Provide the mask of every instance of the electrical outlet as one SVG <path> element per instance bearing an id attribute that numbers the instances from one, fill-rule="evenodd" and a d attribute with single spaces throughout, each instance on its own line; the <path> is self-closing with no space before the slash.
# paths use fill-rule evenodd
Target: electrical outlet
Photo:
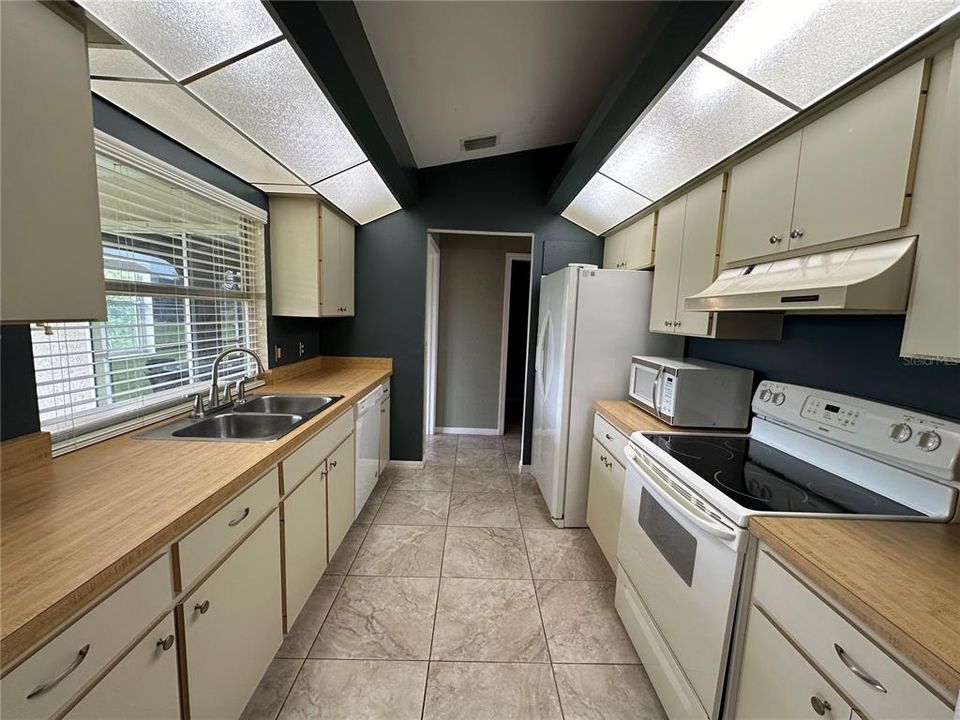
<path id="1" fill-rule="evenodd" d="M 299 356 L 302 357 L 305 353 L 305 346 L 304 344 L 301 340 L 299 343 Z"/>
<path id="2" fill-rule="evenodd" d="M 277 344 L 279 345 L 275 345 L 274 356 L 275 357 L 275 361 L 278 361 L 282 359 L 282 349 L 281 345 Z"/>

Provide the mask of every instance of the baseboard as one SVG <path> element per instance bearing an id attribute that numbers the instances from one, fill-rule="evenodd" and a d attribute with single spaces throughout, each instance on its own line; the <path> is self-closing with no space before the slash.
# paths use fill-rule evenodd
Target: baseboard
<path id="1" fill-rule="evenodd" d="M 436 434 L 467 435 L 501 435 L 497 428 L 480 428 L 458 427 L 435 427 Z"/>
<path id="2" fill-rule="evenodd" d="M 424 461 L 390 460 L 388 462 L 388 467 L 407 467 L 423 469 L 424 465 Z"/>

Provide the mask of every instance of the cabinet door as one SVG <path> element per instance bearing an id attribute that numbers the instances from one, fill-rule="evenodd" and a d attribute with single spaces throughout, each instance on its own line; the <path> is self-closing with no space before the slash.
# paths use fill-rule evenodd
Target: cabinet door
<path id="1" fill-rule="evenodd" d="M 286 612 L 286 627 L 291 628 L 327 565 L 327 534 L 326 479 L 324 467 L 321 463 L 284 501 L 282 526 L 284 541 L 284 553 Z"/>
<path id="2" fill-rule="evenodd" d="M 180 716 L 179 685 L 176 654 L 174 618 L 172 612 L 123 658 L 66 716 L 70 720 L 128 720 L 133 717 L 142 720 L 171 720 Z"/>
<path id="3" fill-rule="evenodd" d="M 389 460 L 390 450 L 390 398 L 387 396 L 382 399 L 380 409 L 380 441 L 379 468 L 381 476 Z"/>
<path id="4" fill-rule="evenodd" d="M 723 263 L 733 263 L 782 251 L 788 248 L 801 144 L 801 133 L 797 132 L 766 150 L 737 165 L 731 170 L 727 194 L 721 257 Z"/>
<path id="5" fill-rule="evenodd" d="M 603 269 L 617 269 L 622 267 L 624 256 L 624 248 L 625 244 L 624 237 L 624 231 L 619 231 L 604 238 Z"/>
<path id="6" fill-rule="evenodd" d="M 848 720 L 852 709 L 833 688 L 780 633 L 755 606 L 750 611 L 735 716 L 735 720 L 794 720 L 802 718 L 833 720 Z M 814 707 L 823 711 L 822 716 Z"/>
<path id="7" fill-rule="evenodd" d="M 352 433 L 330 456 L 327 461 L 328 558 L 333 556 L 355 519 L 355 437 Z"/>
<path id="8" fill-rule="evenodd" d="M 684 299 L 707 288 L 715 278 L 716 257 L 723 196 L 723 174 L 689 192 L 687 196 L 679 279 L 676 314 L 677 331 L 685 335 L 708 335 L 711 327 L 711 313 L 684 311 Z"/>
<path id="9" fill-rule="evenodd" d="M 321 229 L 321 315 L 326 316 L 337 316 L 340 312 L 342 291 L 340 229 L 342 221 L 334 212 L 320 205 Z"/>
<path id="10" fill-rule="evenodd" d="M 348 220 L 342 220 L 340 227 L 340 301 L 337 307 L 343 307 L 340 315 L 351 316 L 355 315 L 355 226 Z"/>
<path id="11" fill-rule="evenodd" d="M 674 324 L 676 320 L 677 294 L 679 283 L 687 196 L 683 196 L 659 210 L 657 248 L 652 295 L 650 319 L 650 330 L 656 332 L 675 332 Z"/>
<path id="12" fill-rule="evenodd" d="M 926 84 L 926 63 L 921 61 L 837 109 L 803 129 L 792 229 L 803 234 L 790 240 L 791 250 L 900 227 L 906 224 L 905 200 L 912 169 L 920 108 L 921 91 Z"/>
<path id="13" fill-rule="evenodd" d="M 625 471 L 623 467 L 612 457 L 610 452 L 594 438 L 592 448 L 587 506 L 587 524 L 590 528 L 610 566 L 615 570 L 617 559 L 617 548 Z"/>
<path id="14" fill-rule="evenodd" d="M 276 509 L 184 603 L 185 644 L 190 714 L 192 718 L 214 719 L 239 717 L 282 641 L 282 620 L 280 566 L 280 535 L 278 515 Z"/>
<path id="15" fill-rule="evenodd" d="M 321 227 L 320 206 L 315 199 L 307 197 L 273 196 L 270 200 L 270 243 L 273 314 L 282 316 L 319 317 L 321 310 Z"/>
<path id="16" fill-rule="evenodd" d="M 655 212 L 639 220 L 627 229 L 625 233 L 623 268 L 631 269 L 641 269 L 648 268 L 653 265 L 654 242 L 656 215 Z"/>

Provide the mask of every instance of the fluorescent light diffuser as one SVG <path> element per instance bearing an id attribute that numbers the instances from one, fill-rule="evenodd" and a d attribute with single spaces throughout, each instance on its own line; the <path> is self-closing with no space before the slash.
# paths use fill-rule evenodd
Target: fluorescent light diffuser
<path id="1" fill-rule="evenodd" d="M 960 0 L 859 1 L 841 0 L 746 0 L 706 46 L 704 53 L 800 107 L 807 107 L 900 49 L 959 10 Z"/>
<path id="2" fill-rule="evenodd" d="M 91 76 L 96 76 L 140 80 L 166 80 L 165 76 L 141 57 L 131 50 L 122 46 L 108 47 L 93 47 L 88 48 L 89 63 Z"/>
<path id="3" fill-rule="evenodd" d="M 647 197 L 656 200 L 698 175 L 773 128 L 795 113 L 791 109 L 704 60 L 697 57 L 632 130 L 603 166 L 601 172 Z"/>
<path id="4" fill-rule="evenodd" d="M 302 184 L 299 179 L 203 105 L 180 86 L 174 83 L 91 80 L 92 91 L 232 173 L 251 183 L 271 183 Z"/>
<path id="5" fill-rule="evenodd" d="M 313 184 L 338 172 L 364 161 L 366 157 L 341 119 L 290 45 L 285 40 L 262 50 L 193 82 L 187 87 L 302 178 Z"/>
<path id="6" fill-rule="evenodd" d="M 183 80 L 282 35 L 260 0 L 77 0 L 80 4 L 110 30 L 178 80 Z"/>
<path id="7" fill-rule="evenodd" d="M 372 221 L 402 208 L 369 161 L 313 185 L 317 191 L 361 225 Z"/>
<path id="8" fill-rule="evenodd" d="M 254 183 L 254 186 L 266 193 L 273 194 L 278 194 L 317 195 L 316 191 L 310 186 L 304 184 L 296 185 L 282 184 Z"/>
<path id="9" fill-rule="evenodd" d="M 563 217 L 597 235 L 601 235 L 608 230 L 651 204 L 651 200 L 628 189 L 608 178 L 598 173 L 587 184 L 562 213 Z"/>

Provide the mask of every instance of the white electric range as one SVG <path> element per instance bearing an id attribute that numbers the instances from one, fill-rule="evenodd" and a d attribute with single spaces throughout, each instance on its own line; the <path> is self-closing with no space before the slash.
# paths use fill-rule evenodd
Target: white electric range
<path id="1" fill-rule="evenodd" d="M 748 521 L 754 515 L 876 518 L 946 522 L 956 510 L 960 473 L 960 424 L 920 413 L 808 387 L 763 381 L 752 398 L 753 423 L 749 434 L 634 433 L 626 450 L 628 462 L 618 547 L 617 608 L 670 719 L 719 719 L 734 628 L 734 619 L 748 544 Z"/>

